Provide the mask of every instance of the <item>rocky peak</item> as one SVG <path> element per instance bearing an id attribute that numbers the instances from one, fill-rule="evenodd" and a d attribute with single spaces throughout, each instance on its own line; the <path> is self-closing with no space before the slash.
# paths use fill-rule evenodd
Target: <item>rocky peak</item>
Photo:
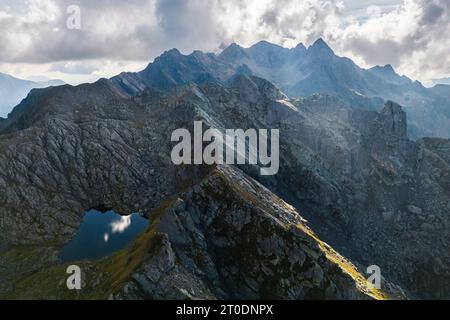
<path id="1" fill-rule="evenodd" d="M 389 100 L 381 111 L 381 115 L 383 118 L 383 127 L 386 132 L 399 137 L 403 138 L 407 138 L 407 124 L 406 113 L 402 109 L 400 105 Z"/>
<path id="2" fill-rule="evenodd" d="M 303 43 L 299 43 L 295 48 L 297 50 L 305 50 L 307 49 Z"/>
<path id="3" fill-rule="evenodd" d="M 403 85 L 408 84 L 412 82 L 408 77 L 404 76 L 400 76 L 395 70 L 391 64 L 388 64 L 384 66 L 376 66 L 374 67 L 369 69 L 369 71 L 382 79 L 387 82 L 399 85 Z"/>
<path id="4" fill-rule="evenodd" d="M 260 41 L 248 49 L 247 50 L 248 53 L 255 62 L 259 65 L 265 68 L 278 68 L 284 65 L 289 57 L 290 51 L 289 49 L 280 46 L 266 41 Z"/>
<path id="5" fill-rule="evenodd" d="M 319 38 L 319 39 L 315 41 L 313 45 L 311 45 L 308 49 L 308 51 L 314 54 L 329 55 L 334 55 L 334 52 L 322 38 Z"/>
<path id="6" fill-rule="evenodd" d="M 169 50 L 164 53 L 163 56 L 178 56 L 182 55 L 180 51 L 176 48 L 173 48 Z"/>
<path id="7" fill-rule="evenodd" d="M 395 71 L 392 65 L 388 64 L 384 66 L 380 66 L 378 65 L 370 69 L 369 70 L 378 74 L 386 76 L 391 76 L 393 75 L 398 76 Z"/>
<path id="8" fill-rule="evenodd" d="M 235 61 L 241 59 L 248 58 L 248 56 L 244 48 L 235 43 L 232 43 L 231 45 L 226 48 L 220 53 L 219 58 L 223 59 L 227 61 Z"/>
<path id="9" fill-rule="evenodd" d="M 391 73 L 395 73 L 393 66 L 391 64 L 387 64 L 383 67 L 381 68 L 387 72 Z"/>
<path id="10" fill-rule="evenodd" d="M 427 92 L 427 90 L 420 81 L 416 80 L 412 83 L 411 87 L 415 89 L 414 90 L 418 92 L 425 93 Z"/>
<path id="11" fill-rule="evenodd" d="M 251 49 L 260 50 L 269 50 L 273 49 L 284 50 L 286 49 L 278 45 L 271 43 L 267 41 L 260 41 L 249 48 Z"/>
<path id="12" fill-rule="evenodd" d="M 177 60 L 183 57 L 183 55 L 178 49 L 174 48 L 173 49 L 166 51 L 161 55 L 156 58 L 153 62 L 148 65 L 146 69 L 145 69 L 140 73 L 144 73 L 146 72 L 154 66 L 154 65 L 165 64 L 170 61 Z"/>
<path id="13" fill-rule="evenodd" d="M 307 48 L 305 47 L 303 43 L 299 43 L 296 47 L 291 50 L 297 55 L 300 54 L 305 54 L 307 52 Z"/>

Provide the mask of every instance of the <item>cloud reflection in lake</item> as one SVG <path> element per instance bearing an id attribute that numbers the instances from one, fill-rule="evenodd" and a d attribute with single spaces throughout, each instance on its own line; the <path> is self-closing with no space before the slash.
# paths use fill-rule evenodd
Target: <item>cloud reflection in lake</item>
<path id="1" fill-rule="evenodd" d="M 129 216 L 122 216 L 112 211 L 103 213 L 93 210 L 87 212 L 81 225 L 77 233 L 71 241 L 61 250 L 60 257 L 62 262 L 68 262 L 77 261 L 85 259 L 92 260 L 108 256 L 117 251 L 122 249 L 127 245 L 138 235 L 147 229 L 148 225 L 148 221 L 137 213 Z"/>

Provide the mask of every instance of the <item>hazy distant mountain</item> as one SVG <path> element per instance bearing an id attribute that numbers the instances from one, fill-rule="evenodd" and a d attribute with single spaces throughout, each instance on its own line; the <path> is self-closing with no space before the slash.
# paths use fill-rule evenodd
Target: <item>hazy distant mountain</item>
<path id="1" fill-rule="evenodd" d="M 313 45 L 308 48 L 301 44 L 291 50 L 265 42 L 260 42 L 249 48 L 243 48 L 236 44 L 232 44 L 221 53 L 219 57 L 235 66 L 246 65 L 254 74 L 265 78 L 275 83 L 286 93 L 291 97 L 300 96 L 308 96 L 318 93 L 325 93 L 335 95 L 352 106 L 361 109 L 378 109 L 382 101 L 391 100 L 401 104 L 405 107 L 410 125 L 410 136 L 415 137 L 431 136 L 444 137 L 450 137 L 450 100 L 446 98 L 446 94 L 436 95 L 434 91 L 426 88 L 419 82 L 397 74 L 391 65 L 377 66 L 368 70 L 359 67 L 351 60 L 347 58 L 336 56 L 330 47 L 320 38 Z"/>
<path id="2" fill-rule="evenodd" d="M 412 83 L 413 81 L 407 77 L 405 76 L 399 76 L 395 71 L 391 64 L 390 66 L 390 64 L 383 66 L 376 66 L 368 70 L 371 72 L 375 75 L 387 82 L 396 85 L 407 85 Z"/>
<path id="3" fill-rule="evenodd" d="M 10 111 L 25 98 L 32 88 L 42 88 L 52 86 L 57 86 L 65 83 L 59 80 L 54 80 L 39 82 L 32 81 L 19 79 L 12 76 L 6 74 L 0 73 L 0 117 L 6 117 Z"/>
<path id="4" fill-rule="evenodd" d="M 446 77 L 448 78 L 434 79 L 432 81 L 432 85 L 450 85 L 450 77 Z"/>
<path id="5" fill-rule="evenodd" d="M 262 41 L 247 49 L 233 43 L 218 55 L 196 51 L 189 55 L 184 55 L 175 49 L 166 52 L 140 73 L 124 73 L 111 80 L 124 95 L 133 95 L 149 87 L 164 90 L 188 83 L 225 82 L 235 74 L 255 75 L 271 81 L 290 97 L 303 97 L 323 93 L 336 96 L 353 108 L 378 111 L 385 101 L 391 100 L 403 105 L 407 113 L 409 124 L 409 134 L 411 138 L 432 137 L 450 137 L 450 98 L 450 90 L 446 93 L 447 87 L 442 87 L 438 90 L 426 88 L 419 82 L 397 74 L 391 65 L 377 66 L 367 70 L 359 67 L 350 59 L 337 56 L 321 38 L 308 48 L 302 44 L 290 49 Z"/>

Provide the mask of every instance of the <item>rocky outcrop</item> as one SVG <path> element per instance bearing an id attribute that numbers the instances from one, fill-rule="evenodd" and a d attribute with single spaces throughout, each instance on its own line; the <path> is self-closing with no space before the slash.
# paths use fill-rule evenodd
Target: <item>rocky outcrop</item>
<path id="1" fill-rule="evenodd" d="M 202 182 L 186 193 L 162 214 L 146 258 L 142 266 L 133 273 L 132 280 L 119 293 L 113 294 L 116 299 L 268 299 L 360 299 L 388 297 L 368 285 L 352 264 L 341 257 L 327 245 L 320 242 L 295 210 L 268 190 L 239 171 L 230 167 L 220 167 Z"/>
<path id="2" fill-rule="evenodd" d="M 38 82 L 20 79 L 14 77 L 6 74 L 0 73 L 0 127 L 3 118 L 6 118 L 13 108 L 23 100 L 33 88 L 44 88 L 46 87 L 63 85 L 65 83 L 58 80 L 54 80 Z"/>
<path id="3" fill-rule="evenodd" d="M 289 99 L 270 82 L 247 74 L 233 74 L 225 81 L 203 81 L 202 70 L 181 74 L 177 81 L 151 89 L 140 80 L 131 89 L 123 84 L 137 78 L 122 77 L 123 83 L 119 84 L 114 80 L 102 80 L 94 84 L 75 87 L 67 86 L 33 92 L 0 127 L 0 185 L 5 192 L 0 194 L 0 224 L 3 250 L 20 245 L 61 246 L 72 237 L 82 219 L 83 212 L 91 208 L 110 208 L 125 214 L 133 212 L 149 213 L 163 201 L 198 185 L 213 168 L 201 166 L 173 166 L 170 157 L 172 131 L 179 128 L 192 129 L 194 120 L 202 120 L 208 128 L 280 128 L 280 173 L 273 177 L 261 177 L 254 166 L 241 166 L 244 172 L 300 211 L 320 237 L 364 270 L 368 265 L 379 265 L 386 280 L 399 284 L 413 297 L 447 298 L 450 294 L 449 257 L 449 167 L 446 141 L 424 140 L 418 143 L 408 140 L 404 113 L 398 105 L 389 102 L 381 112 L 354 110 L 332 96 L 318 95 L 307 98 Z M 334 267 L 341 258 L 329 258 L 328 248 L 305 230 L 285 226 L 301 220 L 295 210 L 286 208 L 271 193 L 259 187 L 253 192 L 254 182 L 230 169 L 222 171 L 225 181 L 208 180 L 213 187 L 199 186 L 182 197 L 181 211 L 169 211 L 159 224 L 159 239 L 126 291 L 133 296 L 242 298 L 274 295 L 280 298 L 351 298 L 359 296 L 348 286 L 355 284 Z M 162 71 L 176 72 L 206 58 L 197 54 Z M 241 192 L 216 194 L 227 180 L 232 187 L 244 181 Z M 240 248 L 254 259 L 247 260 L 243 255 L 233 261 L 223 261 L 222 248 L 231 257 Z M 3 258 L 0 262 L 0 279 L 10 278 L 12 262 L 2 264 Z M 174 266 L 168 274 L 157 273 L 162 262 Z M 172 286 L 181 290 L 166 291 L 154 279 Z M 309 261 L 304 263 L 291 262 L 288 258 Z M 177 53 L 172 51 L 169 61 L 176 60 Z M 279 256 L 283 265 L 271 264 Z M 271 280 L 275 290 L 266 292 Z M 291 274 L 290 267 L 300 269 Z M 241 232 L 247 226 L 252 232 Z M 241 272 L 246 282 L 239 278 Z M 270 234 L 257 231 L 269 230 Z"/>
<path id="4" fill-rule="evenodd" d="M 294 102 L 303 117 L 297 127 L 284 132 L 291 144 L 298 146 L 296 151 L 285 156 L 290 167 L 282 166 L 276 182 L 268 182 L 278 193 L 300 208 L 306 217 L 326 241 L 334 245 L 348 257 L 365 265 L 378 265 L 386 277 L 408 290 L 412 297 L 446 298 L 450 293 L 445 289 L 450 282 L 446 265 L 449 258 L 447 247 L 450 235 L 447 231 L 449 221 L 447 213 L 450 203 L 448 178 L 449 166 L 446 160 L 446 139 L 438 143 L 430 140 L 417 143 L 407 140 L 405 114 L 398 105 L 389 102 L 380 113 L 352 111 L 328 98 L 323 97 Z M 305 106 L 312 103 L 311 109 Z"/>
<path id="5" fill-rule="evenodd" d="M 383 109 L 381 110 L 381 114 L 384 118 L 380 120 L 383 126 L 383 131 L 384 129 L 385 134 L 395 136 L 399 138 L 407 139 L 407 126 L 406 113 L 403 111 L 401 106 L 392 101 L 388 101 L 385 105 Z"/>

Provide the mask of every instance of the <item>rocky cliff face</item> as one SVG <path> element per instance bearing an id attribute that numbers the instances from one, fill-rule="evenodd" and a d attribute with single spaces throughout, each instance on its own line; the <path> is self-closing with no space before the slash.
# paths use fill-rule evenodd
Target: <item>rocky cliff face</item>
<path id="1" fill-rule="evenodd" d="M 448 183 L 447 140 L 427 140 L 418 144 L 407 139 L 405 115 L 398 105 L 387 103 L 380 113 L 351 111 L 325 98 L 313 102 L 313 108 L 307 108 L 305 101 L 293 102 L 305 116 L 296 130 L 284 132 L 291 144 L 298 145 L 297 150 L 291 153 L 286 161 L 291 166 L 283 166 L 275 182 L 266 182 L 285 198 L 303 209 L 304 216 L 310 220 L 324 239 L 333 244 L 347 256 L 366 265 L 377 264 L 395 282 L 410 290 L 411 296 L 445 298 L 448 294 L 442 284 L 450 282 L 445 266 L 448 260 L 447 247 L 449 236 L 447 231 L 449 202 Z M 310 150 L 311 158 L 305 158 Z"/>
<path id="2" fill-rule="evenodd" d="M 383 298 L 383 293 L 367 285 L 364 279 L 351 264 L 318 239 L 295 210 L 262 186 L 236 169 L 221 166 L 197 186 L 190 190 L 177 200 L 158 217 L 155 236 L 143 265 L 134 272 L 132 279 L 119 293 L 115 294 L 114 298 L 187 299 L 352 299 Z"/>

